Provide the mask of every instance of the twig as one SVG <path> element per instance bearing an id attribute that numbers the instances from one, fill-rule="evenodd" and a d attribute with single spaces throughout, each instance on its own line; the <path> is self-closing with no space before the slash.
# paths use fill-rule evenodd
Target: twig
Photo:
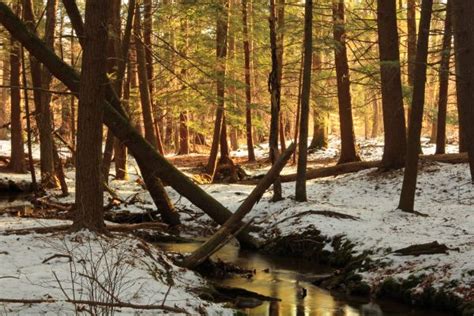
<path id="1" fill-rule="evenodd" d="M 68 258 L 70 262 L 72 259 L 73 258 L 69 255 L 63 254 L 55 254 L 47 258 L 42 261 L 43 264 L 48 262 L 53 259 L 58 258 Z"/>

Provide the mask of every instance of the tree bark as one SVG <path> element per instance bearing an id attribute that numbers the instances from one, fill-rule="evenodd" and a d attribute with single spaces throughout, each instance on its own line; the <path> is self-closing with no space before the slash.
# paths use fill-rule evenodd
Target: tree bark
<path id="1" fill-rule="evenodd" d="M 11 87 L 10 91 L 11 117 L 10 115 L 11 129 L 11 159 L 8 167 L 15 173 L 24 173 L 25 171 L 24 151 L 23 132 L 23 126 L 21 116 L 21 108 L 20 83 L 20 45 L 12 36 L 10 44 L 10 83 Z M 14 8 L 18 13 L 20 9 L 17 4 Z"/>
<path id="2" fill-rule="evenodd" d="M 251 67 L 251 61 L 250 40 L 248 20 L 248 0 L 242 0 L 242 13 L 243 35 L 244 62 L 245 76 L 245 86 L 246 106 L 245 110 L 246 124 L 246 136 L 248 156 L 248 161 L 252 162 L 256 160 L 255 155 L 253 142 L 252 129 L 252 90 Z"/>
<path id="3" fill-rule="evenodd" d="M 404 112 L 399 52 L 397 17 L 396 0 L 378 0 L 377 18 L 380 59 L 381 82 L 382 94 L 382 102 L 384 129 L 384 148 L 382 160 L 382 168 L 387 170 L 400 168 L 404 165 L 404 161 L 406 152 L 406 137 L 405 116 Z"/>
<path id="4" fill-rule="evenodd" d="M 318 104 L 317 97 L 316 93 L 313 93 L 313 98 L 315 105 L 313 112 L 313 135 L 312 140 L 310 144 L 309 149 L 323 149 L 327 148 L 328 144 L 327 121 L 327 114 L 322 109 L 322 104 Z M 313 73 L 320 74 L 322 67 L 321 52 L 314 52 L 313 55 Z"/>
<path id="5" fill-rule="evenodd" d="M 142 174 L 148 174 L 159 177 L 171 185 L 176 191 L 202 210 L 218 223 L 222 224 L 230 217 L 232 213 L 172 165 L 149 144 L 130 123 L 126 117 L 119 101 L 114 95 L 109 93 L 104 106 L 104 122 L 122 142 L 126 144 L 137 161 Z M 70 67 L 49 50 L 45 46 L 36 36 L 27 30 L 23 24 L 6 5 L 0 2 L 0 23 L 40 61 L 48 67 L 52 73 L 68 87 L 72 92 L 77 93 L 79 86 L 79 75 Z M 257 248 L 260 244 L 248 234 L 248 230 L 244 230 L 237 235 L 243 246 L 250 248 Z"/>
<path id="6" fill-rule="evenodd" d="M 280 81 L 282 70 L 282 66 L 280 63 L 280 51 L 283 47 L 278 47 L 277 36 L 277 20 L 276 15 L 275 0 L 270 0 L 270 16 L 269 21 L 271 50 L 272 68 L 268 80 L 268 86 L 271 97 L 271 112 L 270 133 L 269 140 L 270 158 L 273 164 L 275 163 L 279 155 L 279 150 L 278 148 L 280 101 L 281 95 L 281 81 Z M 282 193 L 281 182 L 277 176 L 273 185 L 273 201 L 278 201 L 282 199 Z"/>
<path id="7" fill-rule="evenodd" d="M 414 212 L 414 204 L 416 188 L 418 162 L 419 158 L 419 148 L 425 99 L 425 92 L 426 74 L 430 24 L 432 12 L 433 0 L 422 0 L 422 8 L 419 29 L 419 34 L 417 46 L 416 63 L 412 104 L 408 136 L 407 151 L 403 183 L 400 197 L 399 208 L 403 211 L 410 212 Z"/>
<path id="8" fill-rule="evenodd" d="M 206 170 L 213 179 L 216 168 L 219 145 L 221 139 L 225 102 L 225 84 L 226 68 L 227 46 L 227 35 L 229 18 L 228 7 L 229 5 L 228 0 L 220 0 L 216 8 L 217 12 L 216 35 L 216 97 L 217 101 L 213 137 L 210 154 Z"/>
<path id="9" fill-rule="evenodd" d="M 40 154 L 41 160 L 40 164 L 41 174 L 41 181 L 42 185 L 48 188 L 54 188 L 59 185 L 55 176 L 53 154 L 52 124 L 50 106 L 51 95 L 41 89 L 48 90 L 51 80 L 51 76 L 47 69 L 42 69 L 41 65 L 34 58 L 30 56 L 30 62 L 32 81 L 35 90 L 33 91 L 35 107 L 35 116 L 39 132 L 40 140 Z M 54 50 L 54 37 L 55 17 L 57 4 L 55 0 L 48 0 L 46 6 L 46 23 L 44 40 L 49 49 Z M 32 32 L 36 33 L 35 25 L 36 23 L 33 11 L 33 5 L 31 0 L 23 0 L 23 17 Z"/>
<path id="10" fill-rule="evenodd" d="M 304 60 L 303 81 L 301 97 L 300 133 L 298 162 L 297 169 L 297 176 L 295 190 L 295 200 L 302 202 L 307 201 L 306 186 L 307 151 L 308 143 L 308 134 L 309 116 L 311 84 L 312 62 L 312 16 L 313 4 L 312 0 L 306 0 L 305 4 L 304 41 Z"/>
<path id="11" fill-rule="evenodd" d="M 473 62 L 474 54 L 474 3 L 470 1 L 453 0 L 453 21 L 457 63 L 456 68 L 458 103 L 460 118 L 460 122 L 464 127 L 463 131 L 467 149 L 472 182 L 474 183 L 474 108 L 473 100 L 474 98 L 474 66 Z"/>
<path id="12" fill-rule="evenodd" d="M 93 231 L 102 232 L 106 230 L 103 217 L 103 186 L 102 163 L 102 125 L 104 110 L 103 104 L 106 99 L 106 88 L 108 84 L 106 79 L 107 43 L 107 25 L 103 22 L 107 20 L 108 6 L 106 0 L 98 1 L 86 1 L 84 32 L 84 44 L 80 82 L 77 143 L 76 170 L 76 192 L 75 209 L 72 230 L 87 229 Z"/>
<path id="13" fill-rule="evenodd" d="M 447 105 L 448 99 L 449 77 L 449 72 L 451 53 L 452 29 L 452 8 L 451 0 L 448 0 L 446 6 L 446 12 L 443 37 L 439 77 L 438 115 L 437 119 L 436 146 L 436 154 L 445 154 L 446 134 L 446 127 Z"/>
<path id="14" fill-rule="evenodd" d="M 151 99 L 147 72 L 145 48 L 141 38 L 141 23 L 140 8 L 138 4 L 136 4 L 135 13 L 134 26 L 135 42 L 137 57 L 138 69 L 139 85 L 143 117 L 145 132 L 145 139 L 154 147 L 158 149 L 160 153 L 164 153 L 163 148 L 157 148 L 157 138 L 154 127 L 152 111 L 152 103 Z"/>
<path id="15" fill-rule="evenodd" d="M 337 85 L 339 112 L 341 140 L 341 155 L 338 163 L 344 163 L 348 162 L 359 161 L 360 159 L 356 151 L 352 112 L 351 96 L 350 91 L 350 82 L 345 35 L 345 17 L 344 0 L 333 0 L 333 10 L 334 28 L 333 26 L 335 45 L 335 61 L 336 67 Z"/>

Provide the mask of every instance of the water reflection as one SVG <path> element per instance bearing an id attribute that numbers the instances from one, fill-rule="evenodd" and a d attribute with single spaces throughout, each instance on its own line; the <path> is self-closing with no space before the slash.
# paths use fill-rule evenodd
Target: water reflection
<path id="1" fill-rule="evenodd" d="M 315 275 L 329 273 L 328 269 L 307 261 L 290 258 L 267 256 L 252 252 L 240 251 L 236 246 L 226 245 L 213 256 L 214 259 L 219 258 L 224 261 L 231 262 L 244 268 L 256 270 L 256 275 L 250 279 L 238 277 L 218 281 L 220 285 L 242 288 L 268 296 L 280 298 L 281 302 L 267 302 L 255 308 L 241 309 L 244 314 L 252 316 L 362 316 L 405 315 L 419 316 L 423 315 L 438 316 L 443 315 L 431 312 L 416 311 L 403 305 L 391 304 L 385 308 L 373 303 L 365 304 L 358 302 L 349 302 L 333 296 L 328 292 L 311 284 L 310 281 Z M 186 243 L 184 244 L 159 244 L 164 250 L 183 253 L 193 251 L 200 243 Z"/>

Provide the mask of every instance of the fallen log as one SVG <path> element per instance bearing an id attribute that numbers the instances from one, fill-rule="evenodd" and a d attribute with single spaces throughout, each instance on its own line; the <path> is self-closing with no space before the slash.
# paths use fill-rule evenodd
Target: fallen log
<path id="1" fill-rule="evenodd" d="M 174 313 L 189 314 L 186 310 L 180 308 L 163 305 L 141 305 L 122 302 L 113 303 L 109 302 L 105 302 L 82 300 L 67 299 L 63 301 L 52 299 L 24 299 L 4 298 L 0 298 L 0 302 L 4 303 L 21 304 L 32 304 L 51 303 L 55 303 L 66 302 L 79 305 L 100 306 L 104 307 L 127 308 L 141 310 L 161 310 Z"/>
<path id="2" fill-rule="evenodd" d="M 308 169 L 306 178 L 307 180 L 334 176 L 361 171 L 372 168 L 377 168 L 381 166 L 381 161 L 360 161 L 358 162 L 354 162 L 339 164 L 334 166 Z M 426 155 L 419 156 L 421 161 L 426 161 L 455 164 L 460 163 L 468 163 L 468 158 L 466 153 L 461 153 L 459 154 L 448 154 Z M 282 182 L 291 182 L 296 181 L 296 174 L 289 174 L 287 175 L 282 175 L 280 178 Z M 256 185 L 260 179 L 254 178 L 248 180 L 240 181 L 239 184 L 250 185 Z"/>
<path id="3" fill-rule="evenodd" d="M 118 139 L 127 146 L 139 165 L 142 175 L 146 175 L 145 181 L 160 179 L 170 184 L 176 191 L 202 210 L 219 224 L 223 224 L 233 213 L 216 200 L 170 163 L 151 146 L 137 131 L 130 123 L 120 102 L 110 85 L 107 95 L 107 100 L 104 104 L 104 122 Z M 13 38 L 19 41 L 35 58 L 46 66 L 52 74 L 66 85 L 76 96 L 79 90 L 80 77 L 78 73 L 55 54 L 34 34 L 28 30 L 24 24 L 11 10 L 5 3 L 0 2 L 0 23 L 9 31 Z M 237 237 L 243 246 L 251 248 L 258 248 L 258 242 L 248 234 L 248 230 L 242 230 Z M 148 186 L 153 186 L 153 181 Z"/>
<path id="4" fill-rule="evenodd" d="M 60 225 L 41 227 L 37 227 L 18 229 L 7 230 L 3 231 L 2 235 L 24 235 L 34 233 L 41 234 L 45 234 L 66 231 L 71 228 L 71 224 L 63 224 L 65 225 Z M 160 222 L 145 222 L 147 223 L 129 224 L 118 224 L 106 225 L 107 230 L 113 232 L 132 232 L 136 230 L 144 229 L 163 230 L 169 226 Z"/>
<path id="5" fill-rule="evenodd" d="M 31 193 L 35 190 L 31 182 L 25 181 L 21 181 L 17 182 L 7 179 L 0 179 L 0 195 L 13 195 L 23 193 Z"/>
<path id="6" fill-rule="evenodd" d="M 448 254 L 449 249 L 445 244 L 440 244 L 436 241 L 433 242 L 413 245 L 403 248 L 394 251 L 394 253 L 402 256 L 407 256 L 411 255 L 414 256 L 434 254 Z"/>
<path id="7" fill-rule="evenodd" d="M 296 147 L 295 143 L 292 143 L 278 158 L 265 176 L 261 179 L 259 183 L 239 207 L 235 213 L 224 223 L 214 235 L 181 262 L 182 266 L 189 268 L 194 268 L 206 260 L 229 240 L 229 237 L 234 235 L 237 231 L 243 227 L 242 219 L 247 215 L 278 176 L 285 165 L 290 158 Z"/>

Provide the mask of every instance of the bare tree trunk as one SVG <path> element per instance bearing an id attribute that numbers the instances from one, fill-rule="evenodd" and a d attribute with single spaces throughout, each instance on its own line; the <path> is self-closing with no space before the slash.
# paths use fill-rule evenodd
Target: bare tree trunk
<path id="1" fill-rule="evenodd" d="M 399 52 L 396 3 L 396 0 L 378 0 L 377 16 L 380 60 L 381 81 L 382 95 L 382 101 L 384 128 L 384 150 L 382 160 L 382 168 L 386 170 L 400 168 L 404 165 L 404 161 L 406 152 L 406 137 L 405 116 L 404 112 Z"/>
<path id="2" fill-rule="evenodd" d="M 298 80 L 298 87 L 297 104 L 296 113 L 294 134 L 294 143 L 298 143 L 299 130 L 301 109 L 301 104 L 302 82 L 303 78 L 304 56 L 304 52 L 302 52 L 300 60 L 300 66 Z M 294 150 L 296 151 L 293 154 L 293 165 L 294 163 L 295 165 L 297 156 L 298 150 Z M 313 57 L 313 64 L 315 61 L 315 57 Z"/>
<path id="3" fill-rule="evenodd" d="M 416 4 L 417 0 L 407 0 L 407 55 L 408 62 L 407 66 L 408 74 L 408 86 L 413 89 L 414 82 L 414 78 L 415 66 L 417 38 L 416 19 Z M 411 108 L 411 104 L 408 104 L 407 109 L 407 113 L 408 121 L 410 118 Z M 410 97 L 413 92 L 411 90 Z"/>
<path id="4" fill-rule="evenodd" d="M 312 140 L 309 147 L 311 149 L 320 149 L 327 148 L 328 144 L 327 122 L 326 115 L 322 110 L 318 110 L 318 108 L 322 108 L 322 104 L 318 104 L 315 97 L 314 100 L 315 106 L 313 110 L 313 135 Z M 318 74 L 321 72 L 322 68 L 321 52 L 314 52 L 313 55 L 313 73 Z M 315 96 L 316 92 L 312 95 Z"/>
<path id="5" fill-rule="evenodd" d="M 50 106 L 51 98 L 51 94 L 46 92 L 41 92 L 41 104 L 39 116 L 38 128 L 40 135 L 41 176 L 41 181 L 44 186 L 50 188 L 58 187 L 58 180 L 55 174 L 53 148 L 54 145 L 52 132 L 53 128 L 53 123 L 52 114 Z M 48 0 L 46 6 L 45 44 L 54 51 L 57 4 L 57 0 Z M 44 90 L 49 90 L 52 79 L 51 75 L 47 68 L 43 66 L 42 71 L 41 85 Z"/>
<path id="6" fill-rule="evenodd" d="M 32 130 L 31 123 L 29 106 L 28 85 L 26 73 L 26 67 L 25 63 L 24 50 L 21 46 L 21 55 L 22 75 L 22 79 L 24 90 L 23 89 L 24 95 L 24 104 L 26 119 L 27 144 L 28 152 L 28 164 L 32 182 L 33 190 L 36 194 L 37 189 L 38 189 L 34 164 L 32 152 L 32 136 L 31 138 Z"/>
<path id="7" fill-rule="evenodd" d="M 10 92 L 11 116 L 10 115 L 11 129 L 11 159 L 8 167 L 14 172 L 19 173 L 25 173 L 24 149 L 23 134 L 22 136 L 23 129 L 21 115 L 20 77 L 20 44 L 12 38 L 10 45 L 10 83 L 11 87 Z M 20 9 L 18 5 L 15 5 L 15 9 L 18 13 Z"/>
<path id="8" fill-rule="evenodd" d="M 372 102 L 373 114 L 372 121 L 373 119 L 372 126 L 371 138 L 375 138 L 378 136 L 379 132 L 379 107 L 377 99 L 377 95 L 374 93 L 372 97 Z"/>
<path id="9" fill-rule="evenodd" d="M 228 9 L 229 5 L 228 0 L 220 0 L 216 10 L 218 10 L 217 14 L 216 37 L 216 78 L 217 76 L 216 85 L 216 89 L 217 103 L 213 137 L 210 154 L 206 170 L 209 175 L 213 178 L 216 169 L 217 157 L 223 122 L 225 102 L 225 84 L 226 68 L 227 46 L 228 17 L 229 17 Z"/>
<path id="10" fill-rule="evenodd" d="M 474 108 L 472 100 L 474 99 L 474 66 L 473 62 L 474 46 L 474 3 L 470 1 L 453 0 L 453 17 L 454 35 L 457 61 L 456 68 L 458 103 L 460 118 L 460 122 L 464 127 L 463 131 L 469 159 L 469 163 L 472 182 L 474 182 Z"/>
<path id="11" fill-rule="evenodd" d="M 272 65 L 272 69 L 268 79 L 269 91 L 271 95 L 271 111 L 270 134 L 269 140 L 270 158 L 273 165 L 279 157 L 278 138 L 280 105 L 281 89 L 281 81 L 280 81 L 282 70 L 282 66 L 280 63 L 280 54 L 279 49 L 283 48 L 277 46 L 277 24 L 276 15 L 275 0 L 270 0 L 270 16 L 269 21 Z M 278 201 L 282 199 L 282 193 L 281 182 L 277 176 L 273 185 L 273 201 Z"/>
<path id="12" fill-rule="evenodd" d="M 103 105 L 106 99 L 107 75 L 106 77 L 107 45 L 107 29 L 106 24 L 108 9 L 108 1 L 104 0 L 86 2 L 84 30 L 85 34 L 83 53 L 79 98 L 78 128 L 77 143 L 76 172 L 76 208 L 74 213 L 73 230 L 87 229 L 93 231 L 102 232 L 106 230 L 103 218 L 103 186 L 102 163 L 102 123 L 104 111 Z"/>
<path id="13" fill-rule="evenodd" d="M 248 20 L 248 0 L 242 0 L 243 41 L 244 57 L 245 81 L 246 111 L 246 135 L 248 155 L 248 161 L 252 162 L 256 160 L 255 157 L 253 141 L 252 130 L 252 95 L 251 62 L 250 40 Z"/>
<path id="14" fill-rule="evenodd" d="M 311 83 L 312 61 L 312 16 L 313 4 L 312 0 L 306 0 L 305 5 L 304 40 L 304 59 L 303 82 L 301 97 L 300 133 L 298 162 L 297 169 L 297 175 L 295 191 L 295 200 L 301 202 L 307 201 L 306 186 L 307 151 L 308 143 L 308 133 L 309 117 L 310 101 Z"/>
<path id="15" fill-rule="evenodd" d="M 157 147 L 157 138 L 155 132 L 152 113 L 152 104 L 149 87 L 146 63 L 146 57 L 144 45 L 141 38 L 141 23 L 140 8 L 137 3 L 135 10 L 134 29 L 138 68 L 139 85 L 142 109 L 145 131 L 145 139 L 154 147 L 158 149 L 160 153 L 164 152 L 163 148 Z"/>
<path id="16" fill-rule="evenodd" d="M 184 111 L 180 113 L 179 141 L 179 150 L 178 155 L 185 155 L 189 154 L 189 130 L 187 124 L 188 118 L 187 111 Z"/>
<path id="17" fill-rule="evenodd" d="M 344 163 L 348 162 L 359 161 L 360 159 L 356 151 L 352 112 L 351 96 L 350 91 L 350 82 L 345 35 L 344 0 L 333 0 L 334 38 L 336 44 L 335 51 L 335 57 L 338 97 L 339 111 L 341 138 L 341 154 L 338 163 Z"/>
<path id="18" fill-rule="evenodd" d="M 41 181 L 42 185 L 49 188 L 53 188 L 59 186 L 54 171 L 53 149 L 52 126 L 50 106 L 51 94 L 40 90 L 44 89 L 48 90 L 51 80 L 51 76 L 47 69 L 42 69 L 40 64 L 36 61 L 34 57 L 30 57 L 30 61 L 31 73 L 34 90 L 35 114 L 40 137 L 41 177 Z M 55 17 L 57 4 L 55 0 L 48 0 L 46 6 L 45 44 L 54 52 L 54 37 Z M 23 17 L 32 32 L 36 34 L 35 23 L 35 19 L 31 0 L 23 0 Z"/>
<path id="19" fill-rule="evenodd" d="M 1 88 L 0 97 L 0 126 L 4 126 L 8 121 L 8 115 L 7 111 L 8 105 L 8 89 L 7 87 L 9 84 L 8 80 L 9 76 L 9 53 L 7 49 L 7 54 L 1 53 L 2 82 L 3 88 Z M 8 135 L 6 128 L 0 128 L 0 140 L 8 140 Z M 8 39 L 5 39 L 2 43 L 4 47 L 9 47 L 7 43 Z"/>
<path id="20" fill-rule="evenodd" d="M 129 62 L 129 52 L 130 48 L 131 34 L 135 12 L 135 0 L 129 1 L 129 5 L 126 24 L 121 43 L 116 44 L 120 49 L 120 57 L 118 60 L 117 81 L 118 80 L 117 86 L 119 98 L 123 93 L 123 99 L 126 103 L 125 108 L 130 109 L 130 73 L 127 77 L 127 82 L 125 79 L 125 71 Z M 114 147 L 115 159 L 115 172 L 117 180 L 125 180 L 128 178 L 127 157 L 127 147 L 119 139 L 115 138 Z M 119 18 L 115 27 L 118 31 L 120 28 L 120 18 Z"/>
<path id="21" fill-rule="evenodd" d="M 164 148 L 162 138 L 161 127 L 163 123 L 161 118 L 163 110 L 155 103 L 153 99 L 154 93 L 154 74 L 153 67 L 152 44 L 151 36 L 153 29 L 153 15 L 152 0 L 144 0 L 143 3 L 144 14 L 143 27 L 143 42 L 145 49 L 146 69 L 150 94 L 151 107 L 152 111 L 152 116 L 154 116 L 154 122 L 157 145 L 160 153 L 164 153 Z M 136 16 L 139 18 L 139 15 Z"/>
<path id="22" fill-rule="evenodd" d="M 436 154 L 445 154 L 446 134 L 446 127 L 447 105 L 448 99 L 449 77 L 449 72 L 451 53 L 452 29 L 452 25 L 451 21 L 452 17 L 451 0 L 447 0 L 446 12 L 442 47 L 439 80 L 438 112 L 437 123 Z"/>
<path id="23" fill-rule="evenodd" d="M 419 155 L 419 144 L 421 133 L 423 115 L 423 111 L 425 100 L 425 88 L 428 50 L 430 23 L 432 12 L 433 0 L 422 0 L 422 7 L 417 48 L 413 96 L 407 146 L 407 152 L 403 182 L 399 204 L 399 208 L 403 211 L 410 212 L 414 212 L 414 205 L 416 186 Z"/>

